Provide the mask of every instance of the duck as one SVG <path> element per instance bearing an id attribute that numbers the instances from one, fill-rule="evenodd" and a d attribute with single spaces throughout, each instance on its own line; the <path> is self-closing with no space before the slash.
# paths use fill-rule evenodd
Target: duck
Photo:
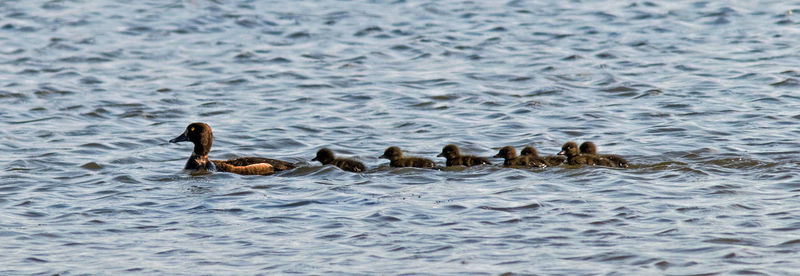
<path id="1" fill-rule="evenodd" d="M 600 156 L 589 154 L 581 154 L 578 147 L 577 143 L 573 142 L 566 142 L 562 147 L 562 151 L 557 154 L 566 156 L 567 160 L 567 164 L 572 165 L 585 165 L 600 166 L 617 167 L 616 163 L 610 160 Z"/>
<path id="2" fill-rule="evenodd" d="M 538 151 L 532 146 L 525 146 L 519 155 L 524 156 L 531 156 L 543 159 L 548 166 L 558 166 L 566 162 L 566 157 L 557 155 L 553 156 L 546 156 L 542 157 L 538 155 Z"/>
<path id="3" fill-rule="evenodd" d="M 512 146 L 506 146 L 501 148 L 494 158 L 504 158 L 504 163 L 502 164 L 506 167 L 548 167 L 546 161 L 537 157 L 539 156 L 525 155 L 517 156 L 516 149 Z"/>
<path id="4" fill-rule="evenodd" d="M 173 139 L 169 140 L 169 143 L 190 142 L 194 143 L 194 149 L 183 169 L 191 171 L 211 171 L 228 172 L 245 175 L 269 175 L 279 171 L 289 170 L 295 168 L 295 165 L 289 162 L 280 160 L 258 157 L 244 157 L 226 160 L 210 160 L 208 157 L 213 141 L 213 133 L 211 128 L 208 124 L 200 122 L 196 122 L 188 125 L 183 133 Z"/>
<path id="5" fill-rule="evenodd" d="M 446 166 L 472 166 L 484 164 L 492 164 L 487 158 L 468 155 L 461 155 L 458 146 L 451 144 L 449 144 L 444 147 L 442 151 L 437 157 L 446 157 Z"/>
<path id="6" fill-rule="evenodd" d="M 356 172 L 362 172 L 366 170 L 366 168 L 364 164 L 358 161 L 351 159 L 335 158 L 333 151 L 327 148 L 322 148 L 316 153 L 316 157 L 315 157 L 310 161 L 318 161 L 324 165 L 333 165 L 345 171 Z"/>
<path id="7" fill-rule="evenodd" d="M 431 168 L 435 166 L 435 162 L 431 160 L 426 158 L 414 157 L 403 157 L 402 151 L 399 147 L 391 146 L 386 149 L 383 154 L 378 158 L 384 158 L 389 160 L 390 167 L 410 167 L 427 168 Z"/>
<path id="8" fill-rule="evenodd" d="M 612 161 L 612 162 L 616 163 L 617 167 L 621 167 L 626 168 L 629 166 L 627 160 L 619 155 L 611 154 L 598 154 L 596 145 L 590 141 L 586 141 L 580 145 L 580 150 L 581 154 L 591 154 L 600 156 Z"/>

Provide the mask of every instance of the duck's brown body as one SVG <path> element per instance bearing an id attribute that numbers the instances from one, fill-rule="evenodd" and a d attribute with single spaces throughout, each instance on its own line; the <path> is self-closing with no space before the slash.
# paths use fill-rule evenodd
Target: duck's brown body
<path id="1" fill-rule="evenodd" d="M 431 168 L 435 166 L 435 162 L 429 159 L 416 157 L 403 157 L 402 150 L 398 147 L 393 146 L 386 149 L 383 155 L 378 158 L 384 158 L 390 160 L 390 167 L 410 167 L 427 168 Z"/>
<path id="2" fill-rule="evenodd" d="M 567 158 L 567 164 L 572 165 L 586 165 L 599 166 L 618 167 L 616 163 L 606 158 L 599 156 L 591 154 L 581 154 L 577 144 L 573 142 L 566 142 L 562 147 L 562 151 L 557 154 L 561 155 L 565 155 Z"/>
<path id="3" fill-rule="evenodd" d="M 312 159 L 312 161 L 318 161 L 324 165 L 333 165 L 343 170 L 353 172 L 362 172 L 367 170 L 364 164 L 358 161 L 351 159 L 339 158 L 335 158 L 333 153 L 330 149 L 324 148 L 318 151 L 315 158 Z"/>
<path id="4" fill-rule="evenodd" d="M 239 158 L 223 161 L 214 160 L 215 164 L 220 163 L 224 163 L 233 166 L 247 166 L 255 164 L 269 164 L 274 167 L 275 171 L 280 171 L 287 170 L 295 168 L 295 165 L 289 162 L 280 160 L 267 158 L 257 157 L 243 157 Z"/>
<path id="5" fill-rule="evenodd" d="M 542 159 L 537 156 L 530 155 L 526 155 L 518 156 L 514 147 L 510 146 L 505 146 L 499 150 L 498 154 L 493 157 L 498 158 L 504 158 L 504 166 L 509 167 L 546 167 L 548 164 Z"/>
<path id="6" fill-rule="evenodd" d="M 268 163 L 254 163 L 246 165 L 233 165 L 230 163 L 237 163 L 241 164 L 240 160 L 235 159 L 233 160 L 212 160 L 217 168 L 217 171 L 228 172 L 245 175 L 268 175 L 273 173 L 277 170 L 270 164 Z"/>
<path id="7" fill-rule="evenodd" d="M 245 157 L 227 160 L 210 160 L 208 157 L 213 141 L 213 134 L 210 126 L 204 123 L 191 123 L 187 128 L 185 132 L 170 141 L 170 143 L 189 141 L 194 144 L 194 149 L 189 159 L 186 164 L 185 169 L 195 171 L 213 171 L 228 172 L 246 175 L 268 175 L 278 171 L 293 169 L 295 166 L 291 163 L 284 161 L 273 159 L 257 157 Z"/>
<path id="8" fill-rule="evenodd" d="M 436 156 L 446 158 L 446 166 L 472 166 L 486 164 L 492 164 L 487 158 L 468 155 L 461 155 L 459 150 L 457 146 L 451 144 L 445 146 L 440 154 Z"/>
<path id="9" fill-rule="evenodd" d="M 607 159 L 615 163 L 617 167 L 629 167 L 628 163 L 626 159 L 618 155 L 612 154 L 598 154 L 596 145 L 592 142 L 588 141 L 580 144 L 580 150 L 581 154 L 590 154 L 599 156 Z"/>
<path id="10" fill-rule="evenodd" d="M 548 166 L 558 166 L 566 162 L 566 158 L 563 156 L 539 156 L 537 151 L 534 147 L 530 146 L 525 146 L 521 152 L 520 156 L 530 156 L 538 159 L 543 161 Z"/>

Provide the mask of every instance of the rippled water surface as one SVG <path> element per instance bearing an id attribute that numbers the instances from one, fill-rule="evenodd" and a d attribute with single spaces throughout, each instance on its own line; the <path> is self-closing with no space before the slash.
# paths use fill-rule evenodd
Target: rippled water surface
<path id="1" fill-rule="evenodd" d="M 531 274 L 794 274 L 800 269 L 800 157 L 800 142 L 800 2 L 792 1 L 244 1 L 4 1 L 0 2 L 0 177 L 0 275 L 152 274 L 157 275 L 234 274 Z M 377 158 L 387 146 L 398 145 L 410 155 L 434 158 L 448 142 L 473 155 L 493 156 L 500 147 L 534 145 L 543 154 L 555 154 L 565 141 L 595 141 L 603 152 L 621 154 L 634 164 L 628 169 L 558 167 L 526 170 L 489 166 L 436 170 L 388 168 L 388 160 Z M 299 168 L 271 176 L 243 176 L 225 173 L 193 175 L 182 170 L 192 145 L 166 143 L 196 120 L 212 125 L 216 139 L 210 157 L 220 159 L 252 155 L 298 162 Z M 370 170 L 353 174 L 309 161 L 322 146 L 361 160 Z"/>

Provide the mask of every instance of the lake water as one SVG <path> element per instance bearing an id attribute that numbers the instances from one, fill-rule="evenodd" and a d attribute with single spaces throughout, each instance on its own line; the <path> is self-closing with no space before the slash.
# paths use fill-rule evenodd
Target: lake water
<path id="1" fill-rule="evenodd" d="M 800 268 L 800 67 L 800 1 L 334 1 L 4 1 L 0 2 L 0 178 L 0 275 L 145 274 L 149 275 L 356 274 L 541 274 L 582 275 L 795 274 Z M 594 168 L 508 169 L 498 165 L 439 170 L 388 168 L 388 160 L 376 158 L 390 145 L 400 146 L 409 155 L 433 158 L 450 142 L 469 154 L 492 157 L 500 147 L 533 145 L 543 154 L 554 155 L 565 141 L 594 141 L 602 152 L 624 155 L 633 165 L 626 169 Z M 192 175 L 182 170 L 192 144 L 167 144 L 195 120 L 211 124 L 216 138 L 210 157 L 220 159 L 252 155 L 297 162 L 300 168 L 270 176 L 243 176 L 226 173 Z M 366 173 L 351 173 L 309 161 L 322 146 L 366 163 Z"/>

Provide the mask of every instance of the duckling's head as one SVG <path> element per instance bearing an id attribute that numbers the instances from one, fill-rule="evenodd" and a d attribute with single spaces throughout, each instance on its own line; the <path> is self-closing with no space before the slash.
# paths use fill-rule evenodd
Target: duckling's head
<path id="1" fill-rule="evenodd" d="M 569 158 L 580 155 L 579 149 L 577 144 L 574 142 L 566 142 L 562 147 L 562 151 L 557 154 L 560 155 L 564 155 L 568 157 Z"/>
<path id="2" fill-rule="evenodd" d="M 511 146 L 506 146 L 502 148 L 501 148 L 498 153 L 494 156 L 494 158 L 498 158 L 511 159 L 517 157 L 517 154 L 515 148 Z"/>
<path id="3" fill-rule="evenodd" d="M 334 154 L 331 150 L 326 148 L 322 148 L 316 153 L 316 157 L 311 160 L 312 161 L 318 161 L 322 163 L 323 165 L 331 163 L 335 159 Z"/>
<path id="4" fill-rule="evenodd" d="M 395 146 L 390 146 L 392 147 L 387 148 L 384 152 L 379 158 L 384 158 L 390 160 L 398 160 L 402 158 L 402 152 L 400 148 Z"/>
<path id="5" fill-rule="evenodd" d="M 593 142 L 587 141 L 580 145 L 580 153 L 585 154 L 597 154 L 597 149 L 596 145 Z"/>
<path id="6" fill-rule="evenodd" d="M 521 155 L 526 156 L 538 156 L 538 151 L 532 146 L 525 146 L 521 152 Z"/>
<path id="7" fill-rule="evenodd" d="M 442 151 L 437 157 L 445 157 L 446 159 L 450 159 L 457 158 L 460 154 L 459 148 L 456 145 L 450 144 L 444 147 Z"/>
<path id="8" fill-rule="evenodd" d="M 193 143 L 195 147 L 193 153 L 199 155 L 204 156 L 208 155 L 213 142 L 213 135 L 210 125 L 200 122 L 195 122 L 188 125 L 183 133 L 177 137 L 168 141 L 171 143 L 176 143 L 181 142 L 188 141 Z"/>

